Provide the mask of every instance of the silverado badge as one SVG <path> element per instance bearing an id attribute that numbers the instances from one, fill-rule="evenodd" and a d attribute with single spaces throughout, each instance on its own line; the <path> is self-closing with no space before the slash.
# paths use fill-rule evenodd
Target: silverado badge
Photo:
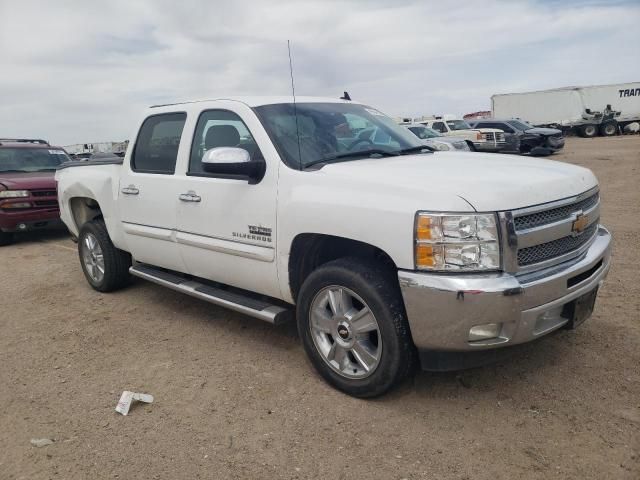
<path id="1" fill-rule="evenodd" d="M 572 234 L 575 236 L 580 235 L 585 229 L 588 225 L 589 221 L 589 216 L 581 213 L 577 215 L 575 220 L 572 224 Z"/>

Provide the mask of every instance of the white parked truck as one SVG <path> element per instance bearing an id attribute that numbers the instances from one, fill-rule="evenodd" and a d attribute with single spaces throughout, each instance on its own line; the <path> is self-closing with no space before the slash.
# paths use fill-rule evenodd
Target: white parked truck
<path id="1" fill-rule="evenodd" d="M 453 115 L 438 115 L 436 116 L 424 116 L 411 119 L 405 118 L 398 123 L 405 126 L 416 124 L 423 125 L 436 131 L 446 136 L 456 137 L 465 140 L 471 150 L 485 152 L 498 152 L 507 148 L 504 131 L 493 128 L 473 128 L 465 121 Z"/>
<path id="2" fill-rule="evenodd" d="M 575 327 L 591 315 L 598 289 L 610 268 L 610 233 L 600 225 L 599 183 L 589 169 L 547 160 L 478 153 L 436 152 L 426 148 L 414 134 L 373 108 L 350 101 L 305 97 L 296 99 L 264 97 L 210 100 L 153 107 L 145 113 L 124 158 L 65 163 L 56 173 L 62 219 L 77 239 L 81 267 L 90 286 L 105 293 L 126 286 L 133 275 L 180 292 L 278 325 L 295 311 L 300 338 L 311 363 L 330 384 L 354 396 L 367 397 L 382 394 L 408 375 L 418 360 L 425 369 L 455 369 L 486 360 L 506 347 L 534 340 L 562 327 Z"/>
<path id="3" fill-rule="evenodd" d="M 504 94 L 499 94 L 491 96 L 493 118 L 517 118 L 525 120 L 532 125 L 574 130 L 583 137 L 593 137 L 599 134 L 605 136 L 615 135 L 621 127 L 640 120 L 640 82 L 582 87 L 569 87 L 540 91 Z"/>

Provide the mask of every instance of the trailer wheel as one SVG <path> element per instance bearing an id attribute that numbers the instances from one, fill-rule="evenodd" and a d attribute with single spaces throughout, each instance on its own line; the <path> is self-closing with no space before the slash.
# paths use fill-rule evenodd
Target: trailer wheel
<path id="1" fill-rule="evenodd" d="M 601 136 L 612 136 L 616 134 L 618 129 L 618 125 L 616 121 L 614 120 L 615 121 L 610 121 L 606 122 L 601 125 L 599 130 Z"/>
<path id="2" fill-rule="evenodd" d="M 579 128 L 579 135 L 584 138 L 593 138 L 597 136 L 598 132 L 596 125 L 590 124 L 586 125 L 584 125 Z"/>

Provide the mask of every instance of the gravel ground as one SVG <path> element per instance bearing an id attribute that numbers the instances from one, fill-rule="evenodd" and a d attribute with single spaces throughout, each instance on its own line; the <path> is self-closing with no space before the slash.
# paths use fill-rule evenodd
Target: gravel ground
<path id="1" fill-rule="evenodd" d="M 593 168 L 601 182 L 603 205 L 602 220 L 615 234 L 614 266 L 597 302 L 594 316 L 576 331 L 562 331 L 520 351 L 508 361 L 478 369 L 446 374 L 421 373 L 384 398 L 366 401 L 351 398 L 331 389 L 313 372 L 296 337 L 293 324 L 277 328 L 142 281 L 119 293 L 102 295 L 90 289 L 81 272 L 74 245 L 63 233 L 35 234 L 0 250 L 0 471 L 0 479 L 164 478 L 306 478 L 457 479 L 640 478 L 640 241 L 640 136 L 568 140 L 565 152 L 553 158 Z M 113 411 L 124 389 L 154 394 L 153 405 L 137 404 L 126 418 Z M 54 444 L 35 448 L 29 440 L 48 437 Z"/>

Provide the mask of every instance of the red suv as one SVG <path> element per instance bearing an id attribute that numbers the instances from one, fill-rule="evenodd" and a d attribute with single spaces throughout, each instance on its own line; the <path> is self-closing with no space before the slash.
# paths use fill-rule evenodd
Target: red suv
<path id="1" fill-rule="evenodd" d="M 69 159 L 65 150 L 59 147 L 50 146 L 45 140 L 17 139 L 0 139 L 0 246 L 10 244 L 13 239 L 13 233 L 52 226 L 60 223 L 60 215 L 57 197 L 55 174 L 57 166 Z"/>

